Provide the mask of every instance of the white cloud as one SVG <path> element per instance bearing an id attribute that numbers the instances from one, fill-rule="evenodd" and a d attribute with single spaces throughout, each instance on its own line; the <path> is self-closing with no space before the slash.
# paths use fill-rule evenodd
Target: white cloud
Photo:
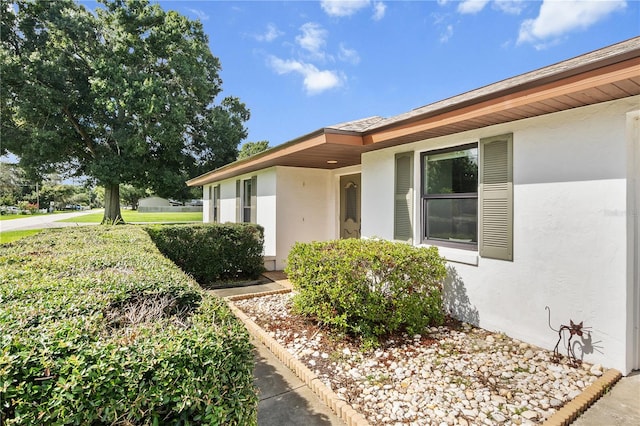
<path id="1" fill-rule="evenodd" d="M 485 7 L 489 0 L 464 0 L 460 2 L 457 9 L 459 13 L 464 14 L 474 14 L 479 12 Z"/>
<path id="2" fill-rule="evenodd" d="M 494 0 L 493 4 L 495 8 L 503 12 L 508 14 L 517 15 L 521 13 L 525 6 L 524 1 L 526 0 Z"/>
<path id="3" fill-rule="evenodd" d="M 354 14 L 362 9 L 370 5 L 370 0 L 323 0 L 320 2 L 323 10 L 330 16 L 337 17 L 341 17 L 350 16 Z"/>
<path id="4" fill-rule="evenodd" d="M 193 9 L 189 8 L 188 11 L 195 15 L 201 21 L 206 21 L 209 19 L 209 15 L 207 15 L 204 11 L 197 9 Z"/>
<path id="5" fill-rule="evenodd" d="M 351 16 L 362 10 L 371 6 L 373 7 L 373 11 L 372 20 L 379 21 L 384 17 L 386 10 L 386 5 L 381 1 L 373 1 L 373 3 L 369 0 L 320 0 L 321 7 L 325 12 L 328 15 L 332 17 L 346 17 Z"/>
<path id="6" fill-rule="evenodd" d="M 283 32 L 279 30 L 275 24 L 269 23 L 264 33 L 254 36 L 259 41 L 271 42 L 280 36 L 284 34 Z"/>
<path id="7" fill-rule="evenodd" d="M 542 4 L 537 18 L 525 20 L 521 25 L 518 39 L 518 43 L 529 42 L 536 44 L 538 48 L 543 48 L 545 43 L 549 43 L 569 32 L 579 29 L 587 28 L 611 13 L 626 8 L 626 0 L 589 1 L 579 0 L 545 0 Z"/>
<path id="8" fill-rule="evenodd" d="M 360 57 L 358 53 L 355 49 L 350 49 L 346 47 L 342 42 L 339 47 L 338 58 L 344 62 L 348 62 L 355 65 L 360 62 Z"/>
<path id="9" fill-rule="evenodd" d="M 379 21 L 384 17 L 386 10 L 386 6 L 383 2 L 377 1 L 373 4 L 374 9 L 374 13 L 372 19 L 375 21 Z"/>
<path id="10" fill-rule="evenodd" d="M 447 26 L 443 32 L 442 33 L 439 40 L 442 43 L 446 43 L 453 35 L 453 26 L 451 25 L 447 25 Z"/>
<path id="11" fill-rule="evenodd" d="M 480 12 L 491 2 L 493 8 L 502 12 L 509 14 L 519 14 L 524 9 L 526 0 L 463 0 L 458 2 L 457 11 L 462 14 L 475 14 Z M 437 0 L 438 5 L 445 6 L 450 3 L 450 0 Z"/>
<path id="12" fill-rule="evenodd" d="M 325 70 L 320 70 L 312 64 L 306 63 L 292 59 L 288 60 L 284 60 L 274 56 L 270 56 L 268 61 L 271 68 L 277 73 L 281 75 L 285 74 L 294 73 L 303 76 L 303 84 L 306 92 L 310 95 L 317 94 L 343 85 L 345 79 L 344 75 L 335 71 Z"/>
<path id="13" fill-rule="evenodd" d="M 309 21 L 300 27 L 301 34 L 295 37 L 298 45 L 310 53 L 315 57 L 319 59 L 325 58 L 324 57 L 323 49 L 325 45 L 328 32 L 320 25 Z"/>

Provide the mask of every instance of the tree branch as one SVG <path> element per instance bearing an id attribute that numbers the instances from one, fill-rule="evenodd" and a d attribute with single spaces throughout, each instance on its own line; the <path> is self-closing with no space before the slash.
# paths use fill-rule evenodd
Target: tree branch
<path id="1" fill-rule="evenodd" d="M 94 146 L 93 141 L 89 135 L 84 128 L 80 125 L 78 121 L 73 114 L 72 114 L 67 106 L 63 106 L 62 111 L 69 120 L 75 129 L 81 137 L 87 147 L 94 158 L 96 158 L 96 154 Z"/>

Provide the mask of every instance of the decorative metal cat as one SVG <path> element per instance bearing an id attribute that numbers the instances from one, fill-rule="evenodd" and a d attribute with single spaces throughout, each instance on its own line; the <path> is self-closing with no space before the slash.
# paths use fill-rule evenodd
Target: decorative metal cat
<path id="1" fill-rule="evenodd" d="M 547 305 L 545 308 L 548 312 L 549 328 L 557 332 L 559 337 L 553 351 L 554 355 L 554 362 L 560 362 L 562 357 L 559 352 L 559 347 L 560 343 L 563 339 L 563 333 L 568 333 L 569 335 L 566 345 L 567 349 L 567 355 L 570 365 L 575 367 L 580 366 L 582 360 L 576 357 L 573 349 L 572 340 L 574 336 L 582 337 L 584 333 L 588 333 L 587 327 L 584 327 L 583 322 L 577 323 L 570 319 L 570 325 L 561 325 L 558 331 L 551 326 L 550 309 Z"/>

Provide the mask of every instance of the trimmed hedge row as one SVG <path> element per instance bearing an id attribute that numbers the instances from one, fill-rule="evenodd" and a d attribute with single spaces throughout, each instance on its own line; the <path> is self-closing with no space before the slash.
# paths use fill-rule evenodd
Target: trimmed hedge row
<path id="1" fill-rule="evenodd" d="M 298 294 L 293 297 L 293 308 L 299 313 L 310 316 L 341 331 L 357 335 L 373 342 L 379 337 L 398 331 L 406 330 L 411 333 L 421 333 L 428 324 L 440 324 L 444 318 L 441 290 L 446 271 L 444 261 L 438 254 L 437 248 L 418 248 L 405 244 L 379 240 L 346 239 L 326 242 L 296 243 L 290 252 L 286 272 Z"/>
<path id="2" fill-rule="evenodd" d="M 154 425 L 159 424 L 207 424 L 256 425 L 257 399 L 253 382 L 253 353 L 246 330 L 219 298 L 205 294 L 195 282 L 159 253 L 147 234 L 139 227 L 124 225 L 50 230 L 0 247 L 0 418 L 9 425 L 56 424 Z"/>
<path id="3" fill-rule="evenodd" d="M 264 271 L 263 256 L 264 231 L 261 226 L 254 224 L 191 224 L 187 225 L 166 225 L 150 226 L 145 228 L 160 251 L 183 270 L 194 277 L 200 284 L 205 285 L 222 282 L 255 279 Z"/>

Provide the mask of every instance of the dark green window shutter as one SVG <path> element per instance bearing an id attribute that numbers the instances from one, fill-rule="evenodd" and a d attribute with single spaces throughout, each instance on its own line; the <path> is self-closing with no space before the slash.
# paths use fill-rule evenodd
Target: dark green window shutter
<path id="1" fill-rule="evenodd" d="M 207 208 L 209 212 L 209 222 L 215 222 L 215 208 L 214 189 L 213 185 L 209 185 L 211 186 L 208 186 L 208 198 L 205 202 L 203 208 Z"/>
<path id="2" fill-rule="evenodd" d="M 479 248 L 480 256 L 490 258 L 505 260 L 513 260 L 513 147 L 513 134 L 509 134 L 482 139 L 480 141 L 479 194 Z"/>
<path id="3" fill-rule="evenodd" d="M 250 215 L 251 219 L 251 223 L 257 223 L 257 176 L 252 176 L 251 179 L 251 211 Z"/>
<path id="4" fill-rule="evenodd" d="M 241 223 L 242 221 L 242 214 L 241 195 L 241 182 L 240 180 L 236 180 L 236 223 Z"/>
<path id="5" fill-rule="evenodd" d="M 214 222 L 219 223 L 220 221 L 219 214 L 220 216 L 220 183 L 213 188 L 213 206 L 214 212 L 213 216 Z"/>
<path id="6" fill-rule="evenodd" d="M 394 239 L 405 241 L 412 242 L 413 236 L 412 218 L 413 212 L 413 152 L 396 154 L 395 159 L 395 179 L 394 202 Z"/>

